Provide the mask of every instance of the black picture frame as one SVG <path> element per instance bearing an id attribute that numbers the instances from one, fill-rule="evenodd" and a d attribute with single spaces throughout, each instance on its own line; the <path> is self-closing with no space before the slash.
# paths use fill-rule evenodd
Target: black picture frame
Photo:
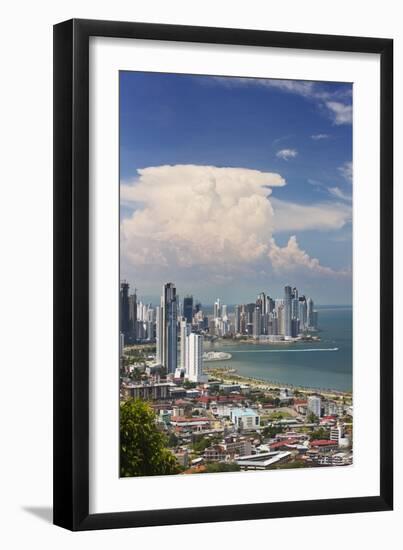
<path id="1" fill-rule="evenodd" d="M 393 39 L 319 35 L 224 28 L 214 28 L 74 19 L 54 25 L 54 524 L 72 530 L 84 530 L 224 521 L 391 510 L 393 506 L 393 207 Z M 367 497 L 248 504 L 94 514 L 89 513 L 89 208 L 89 39 L 93 36 L 317 50 L 381 54 L 380 193 L 381 225 L 380 362 L 380 493 Z"/>

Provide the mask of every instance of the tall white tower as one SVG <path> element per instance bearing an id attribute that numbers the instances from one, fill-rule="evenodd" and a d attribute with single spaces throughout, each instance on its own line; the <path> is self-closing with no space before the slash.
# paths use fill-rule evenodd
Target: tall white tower
<path id="1" fill-rule="evenodd" d="M 196 382 L 198 383 L 207 381 L 207 376 L 203 375 L 203 336 L 195 333 L 191 333 L 187 338 L 188 348 L 187 365 L 186 370 L 188 379 L 192 382 Z"/>
<path id="2" fill-rule="evenodd" d="M 310 328 L 314 327 L 314 303 L 312 299 L 310 298 L 308 298 L 307 303 L 307 323 Z"/>
<path id="3" fill-rule="evenodd" d="M 188 337 L 190 333 L 190 326 L 186 319 L 182 318 L 180 322 L 180 367 L 186 371 L 187 366 L 188 346 Z"/>

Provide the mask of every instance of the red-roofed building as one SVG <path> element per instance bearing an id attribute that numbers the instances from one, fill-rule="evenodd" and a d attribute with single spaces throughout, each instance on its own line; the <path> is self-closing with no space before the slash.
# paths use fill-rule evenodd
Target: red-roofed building
<path id="1" fill-rule="evenodd" d="M 293 404 L 294 411 L 295 410 L 300 414 L 306 414 L 307 410 L 307 400 L 299 399 L 294 399 Z"/>
<path id="2" fill-rule="evenodd" d="M 314 449 L 320 449 L 321 451 L 325 451 L 332 450 L 338 447 L 338 442 L 334 440 L 312 440 L 310 443 L 310 447 Z"/>
<path id="3" fill-rule="evenodd" d="M 282 441 L 278 441 L 269 444 L 270 452 L 271 452 L 283 449 L 288 450 L 288 446 L 292 445 L 296 445 L 299 441 L 296 439 L 287 439 Z"/>
<path id="4" fill-rule="evenodd" d="M 207 409 L 210 403 L 216 399 L 211 396 L 203 395 L 197 399 L 197 403 L 202 407 Z"/>

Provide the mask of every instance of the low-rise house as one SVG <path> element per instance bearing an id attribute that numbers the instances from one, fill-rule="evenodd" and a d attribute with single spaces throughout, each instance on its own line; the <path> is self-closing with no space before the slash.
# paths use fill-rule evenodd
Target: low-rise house
<path id="1" fill-rule="evenodd" d="M 241 391 L 241 387 L 240 384 L 233 384 L 225 383 L 219 385 L 219 390 L 228 395 L 229 394 L 233 392 L 239 392 Z"/>
<path id="2" fill-rule="evenodd" d="M 181 428 L 188 428 L 199 429 L 207 427 L 210 425 L 210 419 L 207 417 L 184 417 L 172 416 L 170 421 L 172 426 L 175 426 Z"/>
<path id="3" fill-rule="evenodd" d="M 260 418 L 259 414 L 255 411 L 249 408 L 235 408 L 230 411 L 230 420 L 234 423 L 235 427 L 241 431 L 255 430 L 260 428 Z"/>
<path id="4" fill-rule="evenodd" d="M 305 415 L 306 414 L 308 409 L 307 404 L 307 400 L 298 399 L 294 399 L 293 404 L 293 406 L 296 412 L 299 414 Z"/>

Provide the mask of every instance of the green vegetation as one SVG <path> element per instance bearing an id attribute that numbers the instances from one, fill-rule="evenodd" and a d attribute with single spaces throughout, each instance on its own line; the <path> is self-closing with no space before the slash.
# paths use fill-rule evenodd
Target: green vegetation
<path id="1" fill-rule="evenodd" d="M 317 423 L 319 422 L 319 418 L 312 412 L 309 412 L 306 418 L 306 422 L 309 423 Z"/>
<path id="2" fill-rule="evenodd" d="M 278 420 L 289 418 L 291 418 L 291 414 L 289 412 L 285 411 L 277 411 L 272 413 L 268 416 L 269 420 L 273 421 Z"/>
<path id="3" fill-rule="evenodd" d="M 168 447 L 173 448 L 174 448 L 178 446 L 179 440 L 175 433 L 171 432 L 170 433 L 167 442 Z"/>
<path id="4" fill-rule="evenodd" d="M 321 427 L 311 432 L 310 435 L 311 440 L 325 439 L 329 439 L 330 435 L 330 434 L 329 430 L 324 429 L 326 428 Z"/>
<path id="5" fill-rule="evenodd" d="M 222 463 L 216 462 L 218 463 L 213 463 L 207 464 L 205 468 L 206 468 L 204 473 L 212 473 L 227 472 L 231 472 L 240 471 L 240 468 L 238 464 L 234 463 Z"/>
<path id="6" fill-rule="evenodd" d="M 120 406 L 120 473 L 121 477 L 145 476 L 175 474 L 180 471 L 175 457 L 167 448 L 166 437 L 158 429 L 155 423 L 155 415 L 152 409 L 146 402 L 139 400 L 130 400 Z"/>
<path id="7" fill-rule="evenodd" d="M 194 452 L 201 453 L 208 447 L 212 444 L 212 439 L 210 438 L 205 437 L 201 436 L 201 437 L 196 438 L 192 445 L 192 449 Z"/>
<path id="8" fill-rule="evenodd" d="M 300 468 L 304 468 L 308 467 L 307 463 L 301 460 L 296 459 L 289 462 L 286 462 L 281 464 L 277 464 L 268 469 L 289 469 Z"/>
<path id="9" fill-rule="evenodd" d="M 190 380 L 185 380 L 183 383 L 183 387 L 186 389 L 191 389 L 196 388 L 197 384 L 193 382 L 188 381 Z"/>
<path id="10" fill-rule="evenodd" d="M 264 438 L 274 438 L 277 434 L 282 433 L 283 433 L 285 427 L 281 426 L 275 426 L 271 425 L 264 428 L 262 433 L 263 433 Z"/>

